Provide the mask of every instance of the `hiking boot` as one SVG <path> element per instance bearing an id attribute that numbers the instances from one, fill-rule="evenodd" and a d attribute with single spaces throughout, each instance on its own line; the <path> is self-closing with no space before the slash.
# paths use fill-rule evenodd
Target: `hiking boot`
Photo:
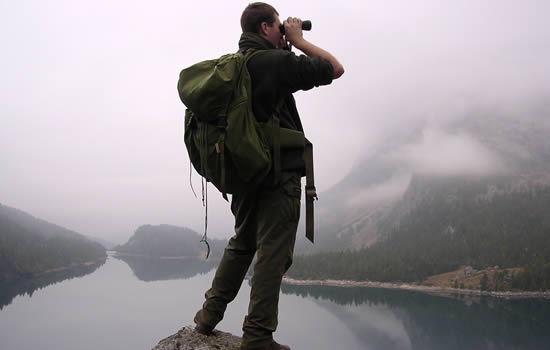
<path id="1" fill-rule="evenodd" d="M 289 346 L 279 344 L 275 341 L 273 340 L 271 344 L 260 350 L 291 350 Z M 247 350 L 247 348 L 242 346 L 238 349 L 241 350 Z"/>
<path id="2" fill-rule="evenodd" d="M 285 345 L 278 344 L 277 342 L 273 340 L 271 344 L 265 349 L 268 350 L 291 350 L 289 346 Z"/>
<path id="3" fill-rule="evenodd" d="M 207 336 L 212 334 L 213 328 L 206 325 L 200 322 L 199 317 L 200 309 L 196 314 L 193 320 L 196 325 L 194 330 L 200 334 L 205 335 Z"/>

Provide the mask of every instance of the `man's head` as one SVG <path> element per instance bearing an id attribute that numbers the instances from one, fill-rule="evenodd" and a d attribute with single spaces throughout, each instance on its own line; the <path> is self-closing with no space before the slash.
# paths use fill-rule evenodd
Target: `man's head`
<path id="1" fill-rule="evenodd" d="M 276 47 L 279 45 L 281 37 L 280 29 L 279 28 L 280 24 L 279 15 L 275 8 L 268 4 L 260 2 L 256 2 L 248 5 L 243 12 L 241 18 L 241 27 L 243 32 L 252 32 L 258 34 L 268 40 Z"/>

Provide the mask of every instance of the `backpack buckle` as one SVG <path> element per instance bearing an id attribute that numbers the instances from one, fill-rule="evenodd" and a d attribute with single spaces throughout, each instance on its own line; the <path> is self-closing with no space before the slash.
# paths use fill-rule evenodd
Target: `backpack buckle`
<path id="1" fill-rule="evenodd" d="M 315 186 L 306 186 L 305 189 L 306 195 L 306 199 L 311 200 L 318 200 L 318 196 L 317 195 Z"/>

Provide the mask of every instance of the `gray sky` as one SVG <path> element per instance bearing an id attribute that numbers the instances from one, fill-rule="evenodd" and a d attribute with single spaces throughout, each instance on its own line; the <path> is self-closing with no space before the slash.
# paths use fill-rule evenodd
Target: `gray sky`
<path id="1" fill-rule="evenodd" d="M 189 163 L 183 140 L 183 107 L 175 90 L 179 71 L 195 62 L 235 51 L 240 33 L 239 18 L 248 1 L 152 1 L 131 0 L 14 1 L 0 0 L 0 71 L 0 203 L 22 209 L 34 215 L 82 233 L 121 242 L 126 240 L 139 225 L 165 223 L 185 226 L 201 231 L 203 215 L 202 203 L 193 197 L 189 185 Z M 417 125 L 428 125 L 423 143 L 404 147 L 398 156 L 428 169 L 435 156 L 419 156 L 443 143 L 443 149 L 483 154 L 476 142 L 465 137 L 465 149 L 458 139 L 444 137 L 436 126 L 463 114 L 471 105 L 480 104 L 502 108 L 518 108 L 550 93 L 550 30 L 548 1 L 465 0 L 461 1 L 284 1 L 272 2 L 283 19 L 290 15 L 313 20 L 313 30 L 304 37 L 336 55 L 346 68 L 346 74 L 330 86 L 295 94 L 306 132 L 315 145 L 316 178 L 320 192 L 329 188 L 343 177 L 356 162 L 382 142 Z M 209 224 L 212 236 L 229 237 L 232 231 L 230 209 L 211 186 Z M 195 188 L 201 190 L 197 174 L 193 176 Z"/>

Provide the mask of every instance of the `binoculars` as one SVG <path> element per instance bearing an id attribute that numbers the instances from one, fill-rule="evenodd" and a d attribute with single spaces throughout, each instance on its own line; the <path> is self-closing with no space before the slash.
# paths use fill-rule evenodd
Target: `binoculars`
<path id="1" fill-rule="evenodd" d="M 308 31 L 311 30 L 312 26 L 312 22 L 309 20 L 304 20 L 302 23 L 302 30 Z M 280 31 L 283 36 L 285 33 L 285 29 L 283 24 L 281 24 L 280 27 Z"/>

